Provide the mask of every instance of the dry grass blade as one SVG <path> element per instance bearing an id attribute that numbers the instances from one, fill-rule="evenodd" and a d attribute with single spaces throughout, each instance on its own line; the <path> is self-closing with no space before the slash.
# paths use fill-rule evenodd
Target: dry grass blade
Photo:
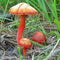
<path id="1" fill-rule="evenodd" d="M 44 60 L 48 60 L 50 57 L 51 59 L 51 57 L 54 53 L 54 51 L 56 48 L 60 40 L 59 38 L 57 42 L 49 54 Z"/>

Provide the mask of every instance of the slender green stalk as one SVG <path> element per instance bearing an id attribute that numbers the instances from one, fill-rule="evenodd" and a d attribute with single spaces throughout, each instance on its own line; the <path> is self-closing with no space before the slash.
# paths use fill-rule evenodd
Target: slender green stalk
<path id="1" fill-rule="evenodd" d="M 46 48 L 44 47 L 47 47 L 43 45 L 38 43 L 31 40 L 29 41 L 33 42 L 31 43 L 40 47 Z"/>
<path id="2" fill-rule="evenodd" d="M 23 60 L 23 58 L 21 52 L 20 47 L 17 46 L 17 50 L 19 54 L 20 55 L 19 60 Z"/>
<path id="3" fill-rule="evenodd" d="M 56 18 L 58 20 L 57 10 L 56 5 L 56 0 L 54 0 L 54 7 Z"/>
<path id="4" fill-rule="evenodd" d="M 4 15 L 6 13 L 9 1 L 10 0 L 8 0 L 4 11 Z"/>
<path id="5" fill-rule="evenodd" d="M 29 0 L 26 0 L 26 3 L 29 3 Z"/>

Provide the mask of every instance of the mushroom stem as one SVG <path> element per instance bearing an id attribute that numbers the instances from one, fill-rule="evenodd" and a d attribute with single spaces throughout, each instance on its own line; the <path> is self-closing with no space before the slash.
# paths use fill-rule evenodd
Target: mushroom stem
<path id="1" fill-rule="evenodd" d="M 24 30 L 25 26 L 25 15 L 21 15 L 20 18 L 20 23 L 18 27 L 17 38 L 18 43 L 20 42 L 18 41 L 22 38 L 22 34 Z"/>
<path id="2" fill-rule="evenodd" d="M 23 48 L 23 55 L 26 56 L 27 48 Z"/>

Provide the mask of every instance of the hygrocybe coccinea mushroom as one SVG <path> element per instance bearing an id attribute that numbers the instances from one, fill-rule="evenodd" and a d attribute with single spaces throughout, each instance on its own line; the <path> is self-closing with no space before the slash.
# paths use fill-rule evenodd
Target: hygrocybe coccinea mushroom
<path id="1" fill-rule="evenodd" d="M 16 14 L 20 16 L 20 24 L 18 28 L 17 39 L 18 43 L 18 45 L 21 38 L 22 38 L 22 34 L 24 30 L 25 26 L 26 15 L 27 15 L 31 14 L 29 15 L 33 14 L 31 15 L 39 13 L 36 11 L 38 10 L 36 10 L 28 4 L 27 4 L 23 2 L 24 3 L 20 3 L 10 8 L 9 12 L 12 14 Z"/>
<path id="2" fill-rule="evenodd" d="M 23 51 L 24 55 L 26 55 L 26 49 L 31 47 L 32 46 L 30 41 L 28 41 L 30 40 L 26 38 L 22 38 L 22 34 L 24 30 L 25 26 L 26 15 L 31 15 L 39 13 L 36 11 L 38 10 L 36 10 L 28 4 L 27 4 L 23 2 L 24 3 L 20 3 L 10 8 L 9 12 L 12 14 L 16 14 L 20 16 L 20 23 L 18 29 L 17 36 L 17 40 L 18 44 L 24 48 Z"/>
<path id="3" fill-rule="evenodd" d="M 41 32 L 34 32 L 36 33 L 32 36 L 32 40 L 41 44 L 44 42 L 45 42 L 46 38 L 46 36 Z"/>
<path id="4" fill-rule="evenodd" d="M 22 38 L 21 40 L 20 38 L 19 45 L 23 47 L 23 54 L 26 55 L 26 53 L 27 49 L 31 47 L 32 45 L 32 44 L 28 38 Z"/>

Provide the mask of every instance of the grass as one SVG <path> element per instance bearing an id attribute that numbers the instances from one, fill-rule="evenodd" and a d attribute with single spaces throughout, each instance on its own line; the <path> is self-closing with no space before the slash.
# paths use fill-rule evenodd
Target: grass
<path id="1" fill-rule="evenodd" d="M 18 45 L 17 48 L 18 53 L 20 56 L 19 60 L 23 60 L 23 59 L 20 48 Z"/>
<path id="2" fill-rule="evenodd" d="M 58 44 L 57 42 L 60 40 L 58 40 L 60 37 L 60 23 L 59 19 L 60 15 L 60 0 L 48 0 L 50 1 L 44 0 L 16 0 L 18 1 L 12 0 L 14 1 L 10 0 L 3 0 L 3 3 L 2 0 L 0 0 L 0 6 L 3 8 L 1 9 L 0 9 L 2 12 L 2 14 L 4 14 L 8 13 L 10 7 L 20 2 L 25 2 L 29 4 L 35 8 L 36 8 L 39 13 L 38 15 L 32 16 L 28 16 L 26 23 L 26 27 L 24 33 L 26 35 L 28 35 L 28 33 L 32 33 L 36 31 L 41 31 L 48 37 L 47 35 L 51 34 L 49 35 L 55 35 L 56 37 L 56 42 L 55 46 L 51 46 L 47 48 L 47 47 L 48 46 L 40 45 L 40 44 L 35 42 L 31 40 L 32 44 L 39 46 L 41 48 L 46 48 L 46 49 L 41 52 L 36 56 L 35 55 L 32 57 L 35 57 L 31 59 L 37 60 L 39 56 L 40 58 L 44 52 L 45 56 L 44 54 L 42 58 L 41 59 L 41 60 L 45 59 L 44 60 L 51 55 L 51 53 L 54 53 L 51 51 L 55 51 L 54 50 Z M 49 22 L 50 26 L 52 24 L 56 24 L 57 28 L 56 31 L 52 30 L 49 32 L 46 31 L 43 25 L 43 23 L 47 23 L 45 22 Z M 12 22 L 8 25 L 10 29 L 13 29 L 13 27 L 18 26 L 19 23 L 17 19 L 17 22 L 15 18 L 13 22 Z M 1 15 L 0 17 L 0 21 L 1 25 L 0 29 L 1 27 L 0 31 L 6 31 L 9 29 L 4 26 L 3 27 L 2 28 L 2 24 L 4 25 L 6 25 L 4 24 L 3 23 L 5 18 L 1 18 Z M 17 47 L 18 52 L 20 56 L 20 59 L 18 60 L 23 60 L 23 55 L 22 57 L 21 51 L 19 47 Z M 48 53 L 47 51 L 50 49 L 51 49 L 50 53 Z M 59 56 L 60 54 L 58 54 L 58 58 L 57 59 L 59 60 L 60 59 Z M 45 53 L 46 51 L 47 53 Z M 8 19 L 7 20 L 8 22 Z"/>

